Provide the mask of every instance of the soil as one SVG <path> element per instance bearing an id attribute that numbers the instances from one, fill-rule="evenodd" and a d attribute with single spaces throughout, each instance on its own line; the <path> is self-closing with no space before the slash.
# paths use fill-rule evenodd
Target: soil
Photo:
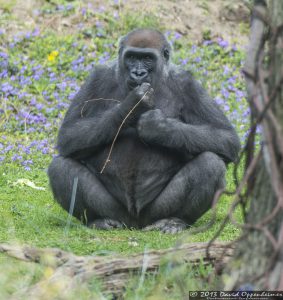
<path id="1" fill-rule="evenodd" d="M 247 43 L 247 30 L 249 23 L 250 10 L 244 1 L 236 0 L 187 0 L 175 1 L 171 0 L 155 1 L 141 1 L 136 0 L 125 2 L 125 7 L 129 6 L 134 10 L 146 12 L 155 12 L 164 27 L 178 32 L 188 37 L 193 43 L 201 41 L 204 33 L 210 31 L 211 33 L 211 38 L 221 37 L 231 43 L 235 42 L 235 43 L 243 45 Z"/>
<path id="2" fill-rule="evenodd" d="M 246 45 L 247 41 L 248 26 L 250 11 L 246 0 L 149 0 L 125 0 L 115 1 L 83 0 L 81 5 L 85 7 L 89 3 L 98 9 L 102 7 L 111 12 L 119 11 L 122 15 L 123 12 L 136 11 L 145 14 L 150 13 L 155 15 L 160 21 L 164 28 L 178 32 L 187 37 L 193 43 L 197 43 L 201 41 L 204 35 L 208 35 L 213 39 L 221 37 L 230 43 L 234 43 L 238 45 Z M 52 27 L 61 31 L 68 31 L 77 30 L 77 25 L 80 21 L 81 15 L 76 17 L 75 15 L 67 17 L 47 15 L 43 17 L 37 17 L 35 13 L 36 9 L 40 9 L 46 0 L 12 0 L 9 9 L 12 13 L 13 18 L 7 24 L 0 24 L 8 34 L 14 34 L 27 28 L 42 27 Z M 0 16 L 5 10 L 5 0 L 0 0 Z M 53 0 L 47 0 L 52 3 L 56 3 L 59 1 Z"/>

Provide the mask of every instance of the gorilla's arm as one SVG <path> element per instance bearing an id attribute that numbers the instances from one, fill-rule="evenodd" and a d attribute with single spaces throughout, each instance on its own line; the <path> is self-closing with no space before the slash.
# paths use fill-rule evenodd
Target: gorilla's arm
<path id="1" fill-rule="evenodd" d="M 81 159 L 85 158 L 100 147 L 111 142 L 117 132 L 120 125 L 128 113 L 147 91 L 150 95 L 149 85 L 144 85 L 133 91 L 121 102 L 116 102 L 112 105 L 102 109 L 99 106 L 90 113 L 86 113 L 82 117 L 82 111 L 86 100 L 101 97 L 91 94 L 95 90 L 97 95 L 104 94 L 100 89 L 107 86 L 111 91 L 111 78 L 109 73 L 104 76 L 101 72 L 97 74 L 93 74 L 83 86 L 73 101 L 66 115 L 59 132 L 57 145 L 60 155 L 67 157 L 71 157 Z M 135 111 L 136 114 L 144 112 L 148 103 L 146 103 L 147 98 L 145 97 L 139 111 Z M 131 114 L 131 118 L 128 117 L 126 127 L 136 117 L 135 114 Z M 108 99 L 116 97 L 108 91 L 108 95 L 104 98 Z"/>
<path id="2" fill-rule="evenodd" d="M 140 118 L 138 125 L 138 131 L 139 135 L 143 141 L 168 148 L 174 150 L 189 154 L 194 155 L 207 151 L 215 153 L 224 159 L 227 163 L 236 160 L 240 145 L 238 136 L 226 117 L 198 83 L 192 79 L 186 86 L 183 86 L 182 93 L 184 96 L 184 108 L 182 113 L 181 120 L 170 118 L 166 118 L 159 109 L 151 110 L 143 114 Z M 174 99 L 174 101 L 180 101 L 180 99 Z"/>

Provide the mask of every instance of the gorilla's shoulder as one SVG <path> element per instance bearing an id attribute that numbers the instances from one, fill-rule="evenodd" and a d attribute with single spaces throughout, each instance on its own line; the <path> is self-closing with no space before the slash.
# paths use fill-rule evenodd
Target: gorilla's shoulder
<path id="1" fill-rule="evenodd" d="M 206 103 L 209 98 L 209 97 L 206 91 L 202 85 L 200 81 L 195 78 L 194 77 L 190 71 L 186 70 L 179 66 L 175 66 L 171 68 L 170 76 L 169 77 L 169 82 L 171 79 L 173 83 L 174 81 L 174 86 L 178 86 L 177 87 L 178 92 L 182 95 L 187 103 L 194 103 L 193 105 L 197 107 L 199 106 L 201 102 Z"/>
<path id="2" fill-rule="evenodd" d="M 169 80 L 172 80 L 179 83 L 177 84 L 181 87 L 186 87 L 191 86 L 196 84 L 196 80 L 193 76 L 191 72 L 182 68 L 181 66 L 175 65 L 172 64 L 170 67 L 169 76 Z"/>
<path id="3" fill-rule="evenodd" d="M 106 65 L 98 65 L 94 67 L 90 74 L 87 78 L 79 91 L 73 100 L 74 103 L 81 102 L 82 100 L 86 100 L 95 98 L 100 97 L 105 97 L 105 95 L 109 95 L 109 91 L 117 90 L 117 81 L 115 75 L 116 74 L 115 69 L 116 67 L 114 63 L 110 63 Z"/>
<path id="4" fill-rule="evenodd" d="M 107 64 L 103 65 L 96 65 L 91 72 L 86 82 L 90 82 L 92 83 L 98 81 L 102 81 L 111 79 L 115 77 L 117 65 L 116 59 L 115 61 L 112 61 Z"/>

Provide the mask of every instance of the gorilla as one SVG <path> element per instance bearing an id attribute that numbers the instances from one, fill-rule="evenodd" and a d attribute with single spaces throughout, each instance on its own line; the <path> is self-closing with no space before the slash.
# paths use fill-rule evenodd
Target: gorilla
<path id="1" fill-rule="evenodd" d="M 225 177 L 226 165 L 237 158 L 240 145 L 238 136 L 232 126 L 213 100 L 191 74 L 170 62 L 172 51 L 170 45 L 163 34 L 158 31 L 150 29 L 136 29 L 120 39 L 118 58 L 108 65 L 96 66 L 73 100 L 67 112 L 59 131 L 57 147 L 60 154 L 52 160 L 48 170 L 51 187 L 55 198 L 64 209 L 69 211 L 73 192 L 74 179 L 78 178 L 73 215 L 89 226 L 100 229 L 127 228 L 142 228 L 146 230 L 159 230 L 165 233 L 176 233 L 191 225 L 211 207 L 215 192 L 225 186 Z"/>

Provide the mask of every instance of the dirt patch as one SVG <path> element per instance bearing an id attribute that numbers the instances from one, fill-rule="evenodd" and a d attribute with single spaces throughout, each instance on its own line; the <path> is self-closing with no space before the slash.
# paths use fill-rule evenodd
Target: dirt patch
<path id="1" fill-rule="evenodd" d="M 144 14 L 152 14 L 156 16 L 166 30 L 172 30 L 180 33 L 185 36 L 193 43 L 197 43 L 202 40 L 204 36 L 214 39 L 220 37 L 232 44 L 243 45 L 247 43 L 248 24 L 250 11 L 243 0 L 182 0 L 178 1 L 170 0 L 154 0 L 148 1 L 140 0 L 122 1 L 111 1 L 85 0 L 80 2 L 80 7 L 86 7 L 90 5 L 95 9 L 99 10 L 103 9 L 113 14 L 116 12 L 121 14 L 134 11 Z M 73 15 L 64 17 L 60 16 L 44 15 L 42 18 L 37 16 L 36 10 L 41 8 L 44 4 L 46 0 L 13 0 L 8 8 L 11 12 L 13 17 L 9 22 L 2 21 L 1 27 L 5 29 L 8 34 L 14 34 L 22 30 L 28 29 L 36 27 L 51 28 L 63 32 L 68 32 L 76 30 L 82 16 Z M 7 8 L 7 1 L 0 0 L 0 14 L 3 14 Z M 50 3 L 57 3 L 55 0 Z M 72 4 L 73 0 L 68 3 Z"/>
<path id="2" fill-rule="evenodd" d="M 123 2 L 122 9 L 131 10 L 153 13 L 160 19 L 163 26 L 168 29 L 176 31 L 188 37 L 193 42 L 198 42 L 202 40 L 204 35 L 210 35 L 212 39 L 217 37 L 221 37 L 231 43 L 235 43 L 243 45 L 247 43 L 247 33 L 250 11 L 249 9 L 243 1 L 235 0 L 211 0 L 207 1 L 195 0 L 188 0 L 174 1 L 170 0 L 158 1 L 143 1 L 135 0 L 133 1 Z"/>

